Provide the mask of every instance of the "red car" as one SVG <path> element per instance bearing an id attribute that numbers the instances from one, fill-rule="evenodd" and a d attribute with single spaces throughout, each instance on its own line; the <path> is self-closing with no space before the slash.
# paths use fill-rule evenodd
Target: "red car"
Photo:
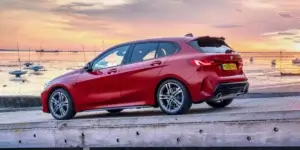
<path id="1" fill-rule="evenodd" d="M 187 113 L 193 103 L 200 103 L 205 102 L 209 105 L 215 108 L 220 108 L 229 105 L 235 97 L 247 93 L 249 85 L 246 77 L 243 71 L 242 57 L 238 54 L 227 45 L 224 38 L 212 37 L 207 36 L 203 37 L 189 37 L 163 38 L 152 39 L 130 42 L 118 45 L 111 48 L 102 53 L 89 63 L 83 68 L 63 75 L 54 79 L 45 85 L 45 89 L 41 95 L 43 112 L 51 113 L 54 118 L 60 120 L 73 118 L 77 112 L 94 109 L 104 109 L 111 113 L 116 113 L 128 108 L 135 108 L 143 106 L 159 107 L 164 113 L 172 115 Z"/>

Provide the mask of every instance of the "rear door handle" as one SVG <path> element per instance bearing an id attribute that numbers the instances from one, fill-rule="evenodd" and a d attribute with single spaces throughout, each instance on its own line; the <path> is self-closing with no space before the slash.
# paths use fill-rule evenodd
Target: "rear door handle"
<path id="1" fill-rule="evenodd" d="M 118 72 L 117 71 L 117 69 L 112 69 L 107 72 L 109 74 Z"/>
<path id="2" fill-rule="evenodd" d="M 155 61 L 150 64 L 152 66 L 159 65 L 163 62 L 159 61 Z"/>

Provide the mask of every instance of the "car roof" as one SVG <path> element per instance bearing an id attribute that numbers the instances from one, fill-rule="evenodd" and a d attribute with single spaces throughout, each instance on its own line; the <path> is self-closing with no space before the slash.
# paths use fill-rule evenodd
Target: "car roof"
<path id="1" fill-rule="evenodd" d="M 204 36 L 192 37 L 186 36 L 182 36 L 184 37 L 169 37 L 153 38 L 146 39 L 131 41 L 119 44 L 113 47 L 117 47 L 123 45 L 138 43 L 143 42 L 160 42 L 158 41 L 167 42 L 179 42 L 184 41 L 188 42 L 201 38 L 224 38 L 222 37 L 216 37 Z"/>
<path id="2" fill-rule="evenodd" d="M 200 37 L 162 37 L 160 38 L 152 38 L 139 40 L 131 41 L 124 43 L 121 45 L 126 44 L 136 43 L 143 42 L 150 42 L 159 41 L 157 42 L 162 41 L 175 42 L 184 41 L 188 42 L 198 38 Z"/>

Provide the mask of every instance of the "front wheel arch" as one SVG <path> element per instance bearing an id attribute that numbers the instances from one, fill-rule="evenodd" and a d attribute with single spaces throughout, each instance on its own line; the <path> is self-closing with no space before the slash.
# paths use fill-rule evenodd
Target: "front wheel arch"
<path id="1" fill-rule="evenodd" d="M 66 91 L 68 93 L 72 100 L 74 107 L 73 105 L 75 112 L 77 112 L 76 109 L 74 99 L 72 95 L 69 90 L 65 87 L 61 85 L 58 85 L 52 88 L 51 89 L 48 95 L 47 100 L 47 107 L 50 114 L 50 108 L 48 104 L 49 99 L 53 92 L 58 89 L 62 89 Z"/>

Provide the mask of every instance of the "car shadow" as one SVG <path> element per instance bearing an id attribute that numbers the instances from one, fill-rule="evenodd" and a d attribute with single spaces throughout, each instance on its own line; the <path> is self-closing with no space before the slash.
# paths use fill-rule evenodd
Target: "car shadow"
<path id="1" fill-rule="evenodd" d="M 102 110 L 98 113 L 93 114 L 81 115 L 75 117 L 74 119 L 86 119 L 99 118 L 103 118 L 126 117 L 136 117 L 155 116 L 162 116 L 166 115 L 158 109 L 154 109 L 156 110 L 150 110 L 140 111 L 142 110 L 136 111 L 127 112 L 113 113 L 109 113 Z M 224 108 L 217 108 L 219 109 L 213 108 L 195 108 L 191 109 L 189 113 L 188 113 L 184 115 L 195 114 L 209 114 L 218 113 L 222 112 L 227 113 L 231 111 L 236 110 L 242 109 L 242 107 L 228 107 Z"/>

